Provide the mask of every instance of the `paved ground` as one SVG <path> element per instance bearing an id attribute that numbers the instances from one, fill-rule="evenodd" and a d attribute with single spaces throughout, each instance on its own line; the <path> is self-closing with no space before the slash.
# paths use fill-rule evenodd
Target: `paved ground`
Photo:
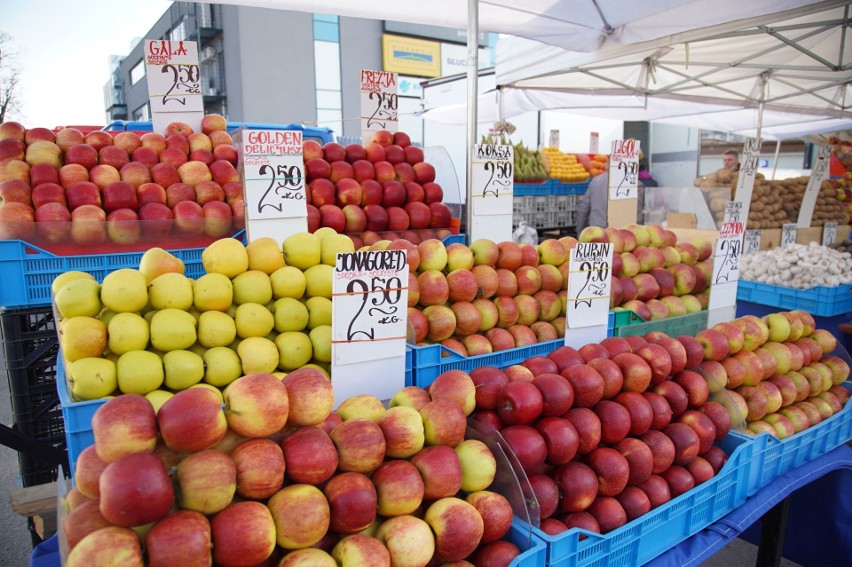
<path id="1" fill-rule="evenodd" d="M 29 557 L 32 550 L 32 541 L 28 527 L 27 519 L 12 512 L 9 503 L 9 494 L 20 486 L 18 457 L 16 452 L 0 444 L 0 567 L 22 567 L 29 564 Z M 9 389 L 2 347 L 0 350 L 0 423 L 9 426 L 13 423 L 11 410 Z"/>

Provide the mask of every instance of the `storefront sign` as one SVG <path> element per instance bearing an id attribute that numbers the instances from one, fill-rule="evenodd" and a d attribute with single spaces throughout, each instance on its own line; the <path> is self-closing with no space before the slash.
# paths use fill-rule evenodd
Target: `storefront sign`
<path id="1" fill-rule="evenodd" d="M 393 35 L 386 34 L 382 35 L 383 54 L 383 66 L 385 71 L 424 77 L 436 77 L 441 76 L 440 46 L 438 42 Z"/>

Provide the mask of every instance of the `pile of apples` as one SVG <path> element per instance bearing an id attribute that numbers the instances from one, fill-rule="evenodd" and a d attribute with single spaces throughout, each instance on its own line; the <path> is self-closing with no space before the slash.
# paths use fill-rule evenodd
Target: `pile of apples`
<path id="1" fill-rule="evenodd" d="M 200 132 L 195 132 L 186 123 L 172 122 L 163 133 L 109 132 L 97 130 L 86 133 L 70 126 L 55 132 L 46 128 L 26 128 L 18 122 L 3 122 L 0 128 L 0 237 L 30 240 L 38 238 L 54 243 L 71 241 L 82 246 L 92 246 L 109 241 L 118 244 L 134 244 L 144 235 L 146 240 L 163 240 L 171 235 L 180 237 L 195 236 L 222 237 L 244 226 L 243 187 L 236 167 L 238 155 L 223 115 L 210 114 L 203 117 Z"/>
<path id="2" fill-rule="evenodd" d="M 646 320 L 655 320 L 692 313 L 706 309 L 709 301 L 708 288 L 712 275 L 712 264 L 713 242 L 704 238 L 697 238 L 687 242 L 679 242 L 674 232 L 658 225 L 646 225 L 630 224 L 622 228 L 587 226 L 578 236 L 579 242 L 611 242 L 614 247 L 611 304 L 613 308 L 629 309 Z"/>
<path id="3" fill-rule="evenodd" d="M 337 409 L 329 379 L 318 370 L 306 368 L 288 374 L 283 380 L 266 372 L 248 375 L 233 381 L 221 395 L 201 388 L 181 391 L 156 410 L 144 397 L 127 393 L 108 400 L 93 416 L 94 443 L 82 452 L 76 464 L 75 485 L 65 500 L 70 509 L 60 528 L 70 550 L 67 567 L 102 565 L 218 565 L 223 566 L 263 565 L 323 567 L 460 564 L 490 567 L 508 566 L 522 551 L 505 538 L 513 522 L 513 510 L 507 498 L 489 489 L 498 471 L 495 456 L 483 441 L 465 438 L 467 415 L 475 408 L 475 387 L 470 376 L 440 376 L 428 391 L 413 386 L 399 391 L 385 408 L 378 398 L 364 394 L 344 400 Z"/>
<path id="4" fill-rule="evenodd" d="M 439 343 L 465 356 L 485 354 L 556 339 L 564 335 L 568 242 L 549 238 L 536 246 L 505 241 L 497 243 L 487 239 L 476 240 L 469 247 L 458 242 L 446 246 L 435 238 L 414 245 L 405 241 L 394 241 L 388 247 L 407 249 L 410 273 L 408 316 L 416 344 Z"/>
<path id="5" fill-rule="evenodd" d="M 795 310 L 769 314 L 761 318 L 747 315 L 700 332 L 697 337 L 705 347 L 705 361 L 702 365 L 712 389 L 717 391 L 727 387 L 725 399 L 735 413 L 743 416 L 750 434 L 765 432 L 783 439 L 815 425 L 842 410 L 850 396 L 850 390 L 842 385 L 849 378 L 850 368 L 846 361 L 835 353 L 837 342 L 833 334 L 826 330 L 815 328 L 814 318 L 805 311 Z"/>
<path id="6" fill-rule="evenodd" d="M 303 143 L 306 189 L 308 200 L 308 229 L 310 233 L 321 227 L 329 227 L 340 233 L 375 233 L 386 231 L 400 233 L 402 238 L 406 238 L 406 232 L 428 229 L 447 229 L 451 226 L 452 212 L 443 202 L 443 189 L 435 180 L 435 167 L 424 161 L 424 150 L 411 144 L 409 136 L 403 132 L 377 131 L 366 146 L 355 143 L 344 146 L 332 141 L 321 146 L 317 142 L 308 140 Z"/>
<path id="7" fill-rule="evenodd" d="M 337 253 L 354 251 L 351 239 L 325 228 L 315 234 L 299 233 L 286 238 L 281 245 L 272 238 L 260 238 L 247 245 L 234 238 L 218 239 L 204 249 L 200 259 L 206 274 L 196 279 L 185 276 L 183 261 L 161 248 L 151 248 L 142 255 L 138 269 L 125 268 L 109 273 L 100 284 L 88 272 L 66 272 L 53 280 L 54 302 L 58 315 L 58 334 L 73 398 L 77 400 L 99 399 L 117 392 L 140 394 L 159 404 L 177 392 L 192 387 L 223 388 L 242 375 L 260 372 L 289 372 L 310 364 L 327 371 L 331 358 L 332 273 Z"/>
<path id="8" fill-rule="evenodd" d="M 695 337 L 685 336 L 674 338 L 657 331 L 644 336 L 610 337 L 577 349 L 563 345 L 545 356 L 535 356 L 508 368 L 483 367 L 472 370 L 470 375 L 476 385 L 476 408 L 471 418 L 498 430 L 516 455 L 536 495 L 542 531 L 552 536 L 575 527 L 598 533 L 608 533 L 717 475 L 729 456 L 714 443 L 726 436 L 733 422 L 725 406 L 710 399 L 710 387 L 700 368 L 706 357 L 705 349 Z"/>

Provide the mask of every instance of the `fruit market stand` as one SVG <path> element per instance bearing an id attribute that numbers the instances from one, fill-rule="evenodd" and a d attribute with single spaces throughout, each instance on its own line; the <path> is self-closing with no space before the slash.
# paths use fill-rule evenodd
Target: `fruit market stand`
<path id="1" fill-rule="evenodd" d="M 17 433 L 66 454 L 73 487 L 61 497 L 57 525 L 68 564 L 95 564 L 102 548 L 138 559 L 177 552 L 169 532 L 188 529 L 194 541 L 179 546 L 223 565 L 240 564 L 241 558 L 356 562 L 363 553 L 423 566 L 437 558 L 486 565 L 575 565 L 662 560 L 697 533 L 786 490 L 767 489 L 845 444 L 852 433 L 850 361 L 839 336 L 822 317 L 824 302 L 804 305 L 805 291 L 789 290 L 794 303 L 709 324 L 714 235 L 658 226 L 592 227 L 578 235 L 544 239 L 536 245 L 468 239 L 456 233 L 433 168 L 402 133 L 377 135 L 369 145 L 302 142 L 309 200 L 308 231 L 275 238 L 248 238 L 244 226 L 243 183 L 223 117 L 214 116 L 200 141 L 219 139 L 209 169 L 168 164 L 164 136 L 131 131 L 87 133 L 61 149 L 73 132 L 38 133 L 49 138 L 2 145 L 16 152 L 0 163 L 3 286 L 0 317 Z M 396 258 L 400 284 L 392 289 L 364 285 L 364 302 L 406 308 L 409 336 L 398 339 L 400 367 L 389 395 L 373 395 L 379 380 L 335 359 L 335 302 L 341 296 L 330 283 L 341 259 Z M 613 256 L 593 270 L 607 286 L 595 325 L 576 328 L 583 290 L 569 301 L 572 257 L 602 251 Z M 91 159 L 94 145 L 135 150 L 163 143 L 150 169 L 115 167 L 119 180 L 100 180 Z M 73 203 L 96 220 L 36 216 L 35 211 L 60 202 L 46 190 L 58 188 L 66 204 L 94 186 L 109 213 L 126 210 L 137 216 L 114 217 L 84 198 Z M 57 464 L 30 453 L 21 458 L 23 483 L 40 487 L 56 479 Z M 848 283 L 836 286 L 830 304 L 847 316 Z M 149 491 L 141 502 L 129 493 L 130 478 Z M 86 175 L 104 185 L 62 177 L 62 170 Z M 261 538 L 237 536 L 247 522 Z M 418 539 L 416 551 L 400 543 L 406 536 Z M 374 176 L 355 181 L 356 165 Z M 194 198 L 180 198 L 181 184 L 189 187 Z M 154 524 L 142 538 L 131 529 Z M 14 166 L 26 164 L 26 182 Z M 464 520 L 447 529 L 454 513 Z"/>

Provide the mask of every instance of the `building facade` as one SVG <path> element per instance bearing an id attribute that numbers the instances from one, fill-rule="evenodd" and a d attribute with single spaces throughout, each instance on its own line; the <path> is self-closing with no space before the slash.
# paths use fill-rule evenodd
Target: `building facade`
<path id="1" fill-rule="evenodd" d="M 337 136 L 360 136 L 360 99 L 359 74 L 361 69 L 378 69 L 399 72 L 400 128 L 417 141 L 422 141 L 422 121 L 413 114 L 420 109 L 420 80 L 462 72 L 466 69 L 466 33 L 462 31 L 394 22 L 230 5 L 174 2 L 146 35 L 144 39 L 197 41 L 205 112 L 222 114 L 232 121 L 283 124 L 294 123 L 313 124 L 332 128 Z M 144 42 L 140 41 L 125 58 L 114 58 L 111 76 L 104 88 L 105 108 L 108 120 L 150 120 L 143 50 Z M 484 34 L 480 38 L 480 67 L 492 63 L 494 35 Z"/>

